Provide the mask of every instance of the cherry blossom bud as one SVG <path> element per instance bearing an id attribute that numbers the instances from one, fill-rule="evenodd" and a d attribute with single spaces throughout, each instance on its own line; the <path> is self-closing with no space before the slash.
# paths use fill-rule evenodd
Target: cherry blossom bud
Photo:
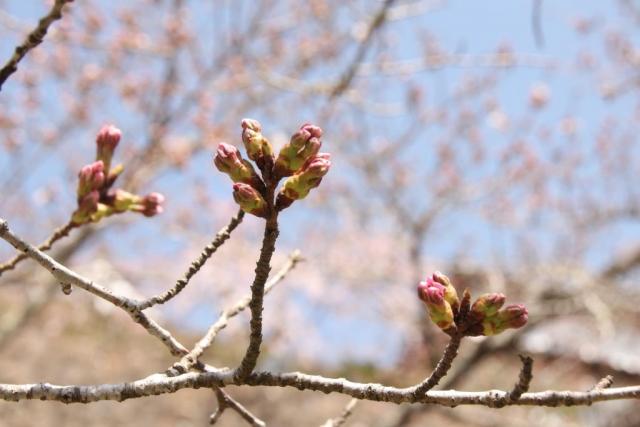
<path id="1" fill-rule="evenodd" d="M 487 317 L 482 321 L 483 330 L 483 334 L 487 336 L 498 334 L 510 328 L 519 328 L 525 325 L 528 319 L 528 312 L 525 306 L 521 304 L 510 305 L 499 311 L 495 315 Z"/>
<path id="2" fill-rule="evenodd" d="M 430 319 L 441 329 L 444 330 L 451 328 L 454 324 L 454 315 L 451 306 L 445 298 L 446 287 L 430 278 L 428 278 L 424 281 L 421 281 L 418 286 L 418 296 L 428 307 Z"/>
<path id="3" fill-rule="evenodd" d="M 261 217 L 266 217 L 268 208 L 266 202 L 258 191 L 250 185 L 243 183 L 235 183 L 233 186 L 233 195 L 234 199 L 242 209 L 245 212 Z"/>
<path id="4" fill-rule="evenodd" d="M 293 201 L 305 198 L 308 194 L 310 190 L 318 186 L 321 182 L 322 178 L 329 170 L 331 165 L 329 153 L 319 153 L 307 160 L 298 173 L 290 177 L 286 180 L 282 189 L 278 195 L 276 202 L 276 209 L 281 210 L 291 205 Z"/>
<path id="5" fill-rule="evenodd" d="M 162 205 L 165 201 L 165 197 L 161 194 L 156 192 L 152 192 L 144 197 L 142 200 L 143 210 L 141 211 L 145 216 L 150 217 L 154 216 L 163 212 L 163 208 Z"/>
<path id="6" fill-rule="evenodd" d="M 266 167 L 273 167 L 273 150 L 270 143 L 261 133 L 261 125 L 257 120 L 249 119 L 243 119 L 241 124 L 243 129 L 242 134 L 242 139 L 249 158 L 254 161 L 255 161 L 262 171 Z"/>
<path id="7" fill-rule="evenodd" d="M 121 139 L 121 130 L 112 125 L 104 125 L 98 133 L 96 138 L 97 152 L 96 160 L 101 160 L 104 164 L 104 169 L 106 173 L 108 173 L 113 155 L 116 147 Z"/>
<path id="8" fill-rule="evenodd" d="M 321 137 L 323 132 L 320 127 L 310 124 L 305 124 L 301 126 L 300 130 L 293 135 L 290 140 L 281 150 L 276 161 L 275 168 L 275 174 L 279 177 L 291 176 L 302 168 L 304 164 L 308 159 L 317 154 L 321 146 Z"/>
<path id="9" fill-rule="evenodd" d="M 249 184 L 258 189 L 264 188 L 262 181 L 258 176 L 253 167 L 248 161 L 243 159 L 239 151 L 232 145 L 224 143 L 220 143 L 214 158 L 214 164 L 218 170 L 229 175 L 233 182 L 241 182 Z"/>
<path id="10" fill-rule="evenodd" d="M 471 311 L 478 319 L 482 319 L 486 317 L 494 316 L 503 305 L 506 299 L 505 295 L 500 293 L 491 293 L 482 295 L 472 304 Z"/>
<path id="11" fill-rule="evenodd" d="M 103 161 L 96 161 L 96 162 L 83 166 L 79 173 L 79 180 L 77 190 L 77 196 L 79 201 L 86 195 L 92 191 L 101 189 L 105 181 L 104 166 Z"/>
<path id="12" fill-rule="evenodd" d="M 432 279 L 436 282 L 442 284 L 445 288 L 445 298 L 455 312 L 458 310 L 459 304 L 459 299 L 455 288 L 448 277 L 439 271 L 435 271 L 432 275 Z"/>

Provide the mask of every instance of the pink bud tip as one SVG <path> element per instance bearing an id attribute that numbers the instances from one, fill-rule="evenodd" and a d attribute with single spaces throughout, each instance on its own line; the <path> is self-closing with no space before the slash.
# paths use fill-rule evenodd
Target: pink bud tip
<path id="1" fill-rule="evenodd" d="M 420 282 L 417 289 L 419 298 L 423 301 L 430 304 L 439 305 L 443 303 L 445 294 L 445 287 L 439 283 L 435 282 L 430 278 L 425 279 L 427 280 Z"/>
<path id="2" fill-rule="evenodd" d="M 121 130 L 113 125 L 104 125 L 97 134 L 96 141 L 97 145 L 106 145 L 112 150 L 116 147 L 119 142 L 121 138 Z"/>
<path id="3" fill-rule="evenodd" d="M 261 125 L 258 121 L 253 119 L 246 118 L 242 120 L 241 125 L 243 129 L 249 129 L 253 131 L 260 132 L 261 130 Z"/>
<path id="4" fill-rule="evenodd" d="M 321 138 L 323 134 L 323 130 L 318 126 L 308 123 L 304 123 L 300 128 L 301 131 L 303 131 L 307 132 L 310 136 L 310 137 Z"/>

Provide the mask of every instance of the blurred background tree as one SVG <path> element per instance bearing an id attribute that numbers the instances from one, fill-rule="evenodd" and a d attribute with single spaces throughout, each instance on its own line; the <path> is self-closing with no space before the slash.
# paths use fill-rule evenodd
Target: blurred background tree
<path id="1" fill-rule="evenodd" d="M 123 133 L 117 158 L 127 163 L 121 179 L 132 192 L 159 191 L 166 196 L 165 213 L 150 219 L 124 215 L 73 231 L 51 253 L 75 269 L 130 296 L 156 294 L 175 281 L 236 210 L 226 178 L 213 169 L 212 155 L 221 140 L 240 147 L 241 118 L 259 118 L 277 149 L 305 121 L 324 127 L 324 149 L 333 152 L 333 170 L 314 195 L 283 213 L 275 267 L 298 247 L 305 259 L 267 299 L 265 310 L 265 352 L 260 364 L 273 369 L 302 369 L 403 386 L 426 376 L 441 353 L 446 338 L 429 325 L 414 285 L 433 269 L 446 271 L 460 288 L 467 286 L 475 292 L 502 292 L 530 307 L 530 326 L 492 340 L 469 339 L 443 387 L 461 389 L 509 388 L 519 368 L 516 352 L 532 353 L 538 364 L 535 388 L 588 389 L 605 374 L 613 374 L 618 385 L 640 382 L 638 322 L 640 246 L 639 48 L 640 5 L 636 0 L 541 2 L 404 0 L 390 1 L 140 1 L 73 1 L 39 47 L 29 53 L 0 93 L 0 213 L 25 239 L 40 243 L 76 209 L 76 172 L 94 156 L 96 131 L 105 123 L 115 123 Z M 124 316 L 77 291 L 65 297 L 30 260 L 0 277 L 0 356 L 5 367 L 1 382 L 124 382 L 163 369 L 174 360 Z M 155 315 L 191 344 L 221 312 L 247 293 L 261 237 L 261 220 L 251 217 L 172 304 L 153 309 Z M 349 421 L 354 425 L 419 425 L 426 420 L 447 425 L 553 425 L 634 426 L 640 423 L 633 401 L 570 409 L 464 407 L 453 410 L 423 406 L 362 403 Z M 211 392 L 183 391 L 178 394 L 119 404 L 107 402 L 81 407 L 39 402 L 0 403 L 0 425 L 43 425 L 189 425 L 205 422 L 214 403 Z M 347 398 L 269 388 L 236 391 L 248 408 L 272 425 L 312 425 L 341 412 Z M 0 2 L 0 57 L 4 61 L 50 6 L 47 2 L 4 0 Z M 214 364 L 233 366 L 245 347 L 247 317 L 232 322 L 205 359 Z M 12 247 L 1 245 L 2 262 L 14 255 Z M 221 419 L 222 426 L 243 422 L 232 415 Z"/>

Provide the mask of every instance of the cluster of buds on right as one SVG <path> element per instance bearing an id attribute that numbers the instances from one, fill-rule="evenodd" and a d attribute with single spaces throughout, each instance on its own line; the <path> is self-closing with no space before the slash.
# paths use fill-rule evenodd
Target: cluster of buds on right
<path id="1" fill-rule="evenodd" d="M 480 335 L 489 336 L 498 334 L 510 328 L 519 328 L 525 325 L 528 319 L 527 309 L 522 304 L 503 306 L 506 298 L 503 294 L 493 293 L 481 295 L 473 304 L 470 303 L 471 297 L 468 290 L 464 291 L 462 299 L 458 298 L 457 292 L 448 277 L 438 271 L 418 284 L 418 295 L 428 308 L 430 319 L 442 330 L 449 335 L 458 334 L 465 336 L 476 336 Z"/>
<path id="2" fill-rule="evenodd" d="M 266 219 L 271 213 L 280 211 L 288 207 L 296 200 L 305 198 L 313 188 L 317 187 L 331 166 L 329 153 L 320 153 L 322 130 L 317 125 L 303 124 L 300 129 L 281 150 L 276 158 L 269 140 L 262 134 L 262 127 L 258 121 L 251 119 L 244 119 L 241 124 L 242 128 L 242 140 L 248 156 L 255 164 L 260 172 L 261 177 L 249 161 L 244 159 L 238 149 L 231 145 L 224 143 L 219 144 L 214 161 L 216 168 L 230 177 L 233 182 L 233 197 L 244 211 Z M 287 178 L 281 190 L 274 199 L 276 185 L 283 178 Z"/>
<path id="3" fill-rule="evenodd" d="M 97 222 L 108 216 L 127 211 L 137 212 L 149 217 L 159 214 L 163 211 L 162 204 L 164 200 L 164 196 L 158 193 L 151 193 L 143 197 L 133 194 L 121 189 L 112 189 L 113 185 L 124 169 L 122 164 L 111 167 L 114 152 L 121 138 L 121 131 L 113 125 L 105 125 L 99 131 L 96 138 L 96 144 L 97 148 L 96 161 L 81 168 L 78 176 L 77 197 L 78 206 L 72 215 L 72 223 L 77 226 L 91 222 Z"/>

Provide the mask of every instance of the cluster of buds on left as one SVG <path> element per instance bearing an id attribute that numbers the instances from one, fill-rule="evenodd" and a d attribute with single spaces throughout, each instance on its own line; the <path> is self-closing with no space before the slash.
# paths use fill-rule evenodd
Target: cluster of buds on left
<path id="1" fill-rule="evenodd" d="M 111 167 L 114 152 L 121 138 L 121 131 L 113 125 L 105 125 L 99 131 L 96 138 L 97 153 L 96 161 L 81 168 L 77 188 L 77 200 L 78 206 L 72 215 L 72 223 L 77 226 L 91 222 L 97 222 L 106 217 L 127 211 L 137 212 L 149 217 L 161 213 L 163 209 L 164 196 L 158 193 L 151 193 L 144 197 L 133 194 L 121 189 L 112 189 L 113 185 L 124 169 L 122 164 Z"/>
<path id="2" fill-rule="evenodd" d="M 244 159 L 238 149 L 231 145 L 224 143 L 220 144 L 214 158 L 214 164 L 218 170 L 228 175 L 234 183 L 233 188 L 234 199 L 245 212 L 267 219 L 270 214 L 283 210 L 295 201 L 306 197 L 313 188 L 317 187 L 331 166 L 329 153 L 318 153 L 321 146 L 322 129 L 315 125 L 305 124 L 291 137 L 290 142 L 283 147 L 276 158 L 269 140 L 262 134 L 262 126 L 258 121 L 251 119 L 244 119 L 241 124 L 242 130 L 242 139 L 248 158 L 254 162 L 262 176 L 260 176 L 249 161 Z M 287 178 L 281 190 L 276 197 L 275 192 L 278 182 L 283 178 Z"/>
<path id="3" fill-rule="evenodd" d="M 506 298 L 503 294 L 495 293 L 481 295 L 472 305 L 469 290 L 464 291 L 462 299 L 458 298 L 457 292 L 448 277 L 438 271 L 418 284 L 418 295 L 428 308 L 430 319 L 442 330 L 449 335 L 458 334 L 464 336 L 495 335 L 511 328 L 519 328 L 525 325 L 528 319 L 527 309 L 522 304 L 503 306 Z"/>

